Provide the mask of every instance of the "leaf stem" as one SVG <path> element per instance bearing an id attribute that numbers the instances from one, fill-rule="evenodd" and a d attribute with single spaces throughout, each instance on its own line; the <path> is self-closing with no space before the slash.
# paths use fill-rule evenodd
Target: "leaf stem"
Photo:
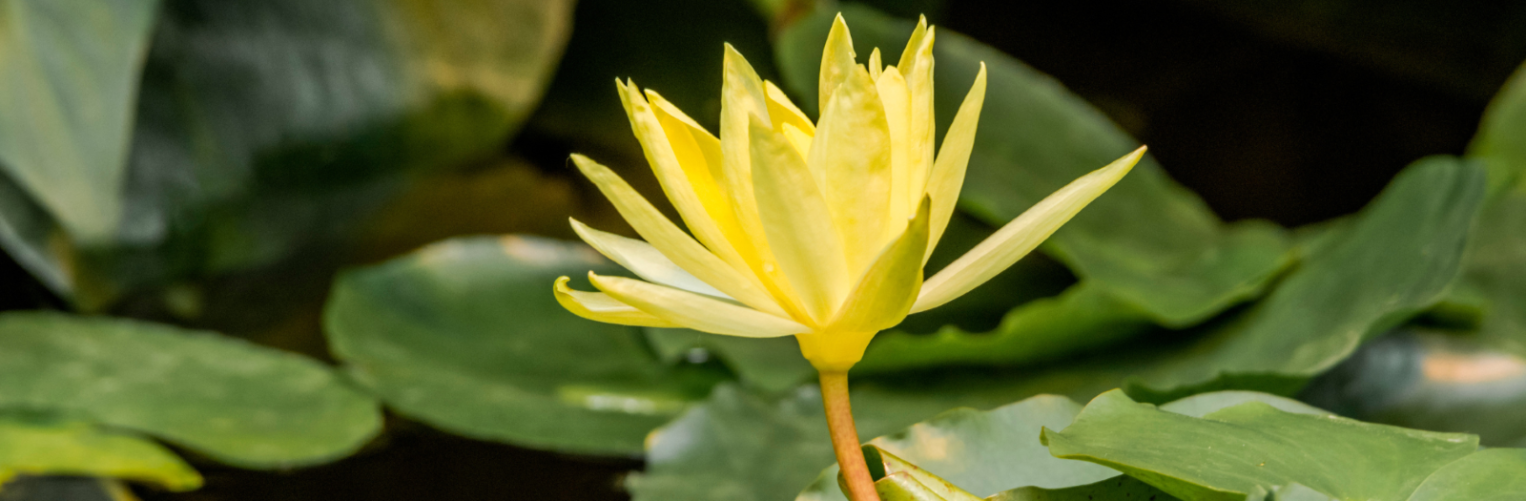
<path id="1" fill-rule="evenodd" d="M 836 457 L 848 487 L 848 497 L 853 501 L 880 501 L 873 485 L 873 481 L 861 450 L 861 446 L 851 412 L 848 387 L 848 376 L 846 371 L 819 371 L 819 378 L 828 426 Z"/>

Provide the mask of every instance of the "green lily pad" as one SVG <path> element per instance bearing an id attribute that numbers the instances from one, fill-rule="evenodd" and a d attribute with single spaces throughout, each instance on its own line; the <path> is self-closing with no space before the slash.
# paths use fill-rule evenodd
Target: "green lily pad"
<path id="1" fill-rule="evenodd" d="M 40 277 L 64 277 L 48 283 L 84 309 L 100 309 L 127 291 L 273 263 L 302 251 L 345 245 L 363 222 L 421 171 L 452 167 L 493 155 L 531 113 L 551 75 L 570 30 L 572 0 L 500 0 L 436 3 L 347 0 L 315 3 L 298 0 L 263 1 L 169 0 L 155 14 L 152 1 L 117 2 L 124 11 L 148 5 L 146 14 L 106 12 L 107 6 L 88 3 L 92 10 L 57 15 L 57 22 L 28 22 L 29 30 L 67 26 L 85 40 L 110 45 L 100 61 L 74 62 L 48 52 L 50 63 L 111 73 L 111 79 L 60 75 L 78 83 L 60 87 L 59 101 L 84 108 L 99 100 L 103 116 L 81 121 L 96 127 L 116 127 L 114 154 L 93 154 L 89 175 L 60 180 L 69 191 L 54 196 L 24 182 L 18 184 L 39 201 L 35 210 L 0 206 L 14 236 L 3 243 Z M 90 143 L 40 127 L 29 118 L 13 137 L 26 143 L 88 152 Z M 97 205 L 119 216 L 94 224 L 88 235 L 70 224 L 71 211 Z M 145 59 L 144 44 L 104 36 L 141 23 L 145 43 L 149 20 L 157 19 Z M 31 117 L 26 99 L 0 102 L 0 115 Z M 120 89 L 75 89 L 88 82 L 110 87 L 126 78 Z M 65 232 L 43 230 L 56 219 Z M 7 71 L 8 75 L 37 75 L 37 71 Z"/>
<path id="2" fill-rule="evenodd" d="M 280 468 L 319 463 L 350 455 L 380 430 L 381 418 L 374 400 L 357 392 L 326 367 L 305 357 L 264 348 L 209 332 L 189 331 L 163 325 L 117 319 L 84 317 L 42 312 L 17 312 L 0 315 L 0 408 L 36 410 L 83 417 L 94 423 L 142 432 L 233 465 L 252 468 Z"/>
<path id="3" fill-rule="evenodd" d="M 172 491 L 192 490 L 202 486 L 202 477 L 173 453 L 154 442 L 129 433 L 103 430 L 84 422 L 52 419 L 34 416 L 9 415 L 0 417 L 0 484 L 5 484 L 17 476 L 72 475 L 120 478 L 153 484 Z"/>
<path id="4" fill-rule="evenodd" d="M 1487 342 L 1472 334 L 1449 334 L 1407 327 L 1369 343 L 1328 373 L 1316 379 L 1301 393 L 1300 398 L 1348 417 L 1367 421 L 1428 430 L 1478 434 L 1484 445 L 1496 447 L 1526 447 L 1526 425 L 1519 417 L 1526 414 L 1526 358 L 1488 347 Z"/>
<path id="5" fill-rule="evenodd" d="M 1479 451 L 1445 466 L 1428 477 L 1408 499 L 1412 501 L 1503 501 L 1520 499 L 1526 496 L 1526 449 L 1489 449 Z"/>
<path id="6" fill-rule="evenodd" d="M 1275 273 L 1289 263 L 1285 236 L 1275 226 L 1257 222 L 1224 226 L 1198 197 L 1168 178 L 1152 158 L 1146 157 L 1127 177 L 1095 201 L 1045 243 L 1043 249 L 1068 264 L 1076 274 L 1149 315 L 1155 322 L 1174 327 L 1196 324 L 1231 305 L 1258 296 Z M 1003 225 L 1056 189 L 1136 148 L 1138 144 L 1104 116 L 1052 80 L 1009 56 L 952 31 L 940 28 L 935 49 L 939 129 L 946 129 L 983 60 L 989 69 L 989 87 L 960 206 L 991 225 Z M 783 30 L 776 44 L 776 60 L 786 84 L 805 101 L 803 109 L 813 109 L 821 51 L 834 11 L 823 8 Z M 851 28 L 857 53 L 864 57 L 878 46 L 887 61 L 897 58 L 915 23 L 887 16 L 867 7 L 847 3 L 840 8 Z"/>
<path id="7" fill-rule="evenodd" d="M 1092 464 L 1053 458 L 1039 441 L 1037 431 L 1045 427 L 1063 427 L 1069 424 L 1083 407 L 1064 396 L 1040 395 L 987 411 L 955 409 L 891 434 L 876 438 L 869 443 L 977 496 L 986 496 L 1015 487 L 1034 486 L 1045 488 L 1060 488 L 1093 483 L 1118 475 L 1115 470 Z M 836 483 L 837 467 L 829 468 L 796 499 L 800 501 L 844 500 Z"/>
<path id="8" fill-rule="evenodd" d="M 891 434 L 876 438 L 868 443 L 975 495 L 998 497 L 1009 489 L 1020 488 L 1010 496 L 1066 495 L 1075 496 L 1107 492 L 1131 493 L 1143 490 L 1126 482 L 1119 485 L 1108 485 L 1105 479 L 1117 477 L 1118 471 L 1083 462 L 1056 459 L 1037 439 L 1042 428 L 1062 428 L 1070 424 L 1083 407 L 1068 398 L 1052 395 L 1040 395 L 988 411 L 955 409 Z M 1161 410 L 1195 417 L 1246 402 L 1260 402 L 1292 412 L 1324 416 L 1328 413 L 1293 400 L 1263 393 L 1240 391 L 1223 391 L 1196 395 L 1161 406 Z M 798 497 L 796 501 L 845 501 L 835 483 L 838 470 L 834 464 Z"/>
<path id="9" fill-rule="evenodd" d="M 1266 495 L 1279 486 L 1296 483 L 1339 499 L 1406 499 L 1432 472 L 1477 450 L 1476 435 L 1428 432 L 1360 422 L 1332 416 L 1315 416 L 1284 412 L 1262 402 L 1248 402 L 1195 418 L 1164 411 L 1132 401 L 1119 390 L 1098 395 L 1064 431 L 1044 430 L 1042 440 L 1056 457 L 1085 460 L 1112 467 L 1184 500 L 1240 500 L 1252 495 Z"/>
<path id="10" fill-rule="evenodd" d="M 1128 387 L 1131 395 L 1158 403 L 1207 389 L 1240 388 L 1287 394 L 1297 390 L 1306 380 L 1335 366 L 1363 342 L 1438 302 L 1458 273 L 1468 234 L 1484 193 L 1484 170 L 1469 162 L 1434 156 L 1407 167 L 1369 206 L 1329 236 L 1264 299 L 1144 371 Z"/>
<path id="11" fill-rule="evenodd" d="M 609 273 L 615 267 L 586 246 L 536 237 L 508 236 L 462 238 L 444 241 L 383 264 L 347 271 L 337 280 L 325 312 L 325 328 L 332 349 L 353 378 L 401 414 L 465 436 L 564 451 L 609 454 L 638 454 L 647 433 L 705 396 L 719 375 L 687 367 L 670 367 L 651 355 L 639 328 L 594 322 L 573 315 L 557 304 L 551 291 L 555 278 L 565 275 L 583 278 L 590 270 Z M 572 286 L 591 291 L 585 279 Z"/>

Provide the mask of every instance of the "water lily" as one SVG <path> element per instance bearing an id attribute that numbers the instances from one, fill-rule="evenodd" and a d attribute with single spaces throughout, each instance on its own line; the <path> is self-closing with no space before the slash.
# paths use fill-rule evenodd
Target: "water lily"
<path id="1" fill-rule="evenodd" d="M 972 149 L 986 87 L 984 64 L 935 154 L 932 47 L 936 31 L 921 20 L 896 65 L 883 65 L 878 49 L 859 65 L 845 22 L 838 15 L 829 34 L 820 68 L 819 121 L 813 122 L 773 83 L 761 80 L 739 52 L 726 45 L 719 138 L 710 133 L 659 94 L 628 81 L 615 82 L 632 127 L 661 186 L 690 232 L 683 231 L 611 170 L 579 154 L 571 158 L 645 241 L 596 230 L 573 219 L 572 227 L 589 244 L 642 279 L 588 275 L 598 292 L 572 290 L 564 276 L 554 284 L 555 295 L 566 309 L 591 320 L 626 325 L 688 328 L 711 333 L 747 337 L 795 336 L 804 356 L 818 369 L 832 437 L 855 499 L 874 499 L 847 403 L 847 372 L 862 356 L 874 333 L 900 323 L 907 315 L 940 306 L 979 286 L 1020 259 L 1127 173 L 1143 154 L 1143 148 L 1082 177 L 1046 198 L 926 281 L 922 270 L 954 211 Z"/>
<path id="2" fill-rule="evenodd" d="M 644 280 L 589 274 L 599 292 L 572 291 L 563 277 L 554 290 L 563 307 L 585 318 L 615 324 L 689 328 L 710 333 L 748 337 L 797 336 L 803 355 L 820 370 L 845 370 L 857 363 L 874 333 L 898 324 L 908 314 L 935 308 L 975 288 L 1017 261 L 1128 172 L 1144 152 L 1142 148 L 1063 187 L 924 282 L 922 267 L 943 233 L 954 210 L 972 148 L 986 86 L 986 71 L 983 65 L 935 156 L 934 147 L 932 28 L 923 20 L 913 33 L 897 65 L 882 66 L 877 48 L 863 65 L 857 63 L 846 24 L 839 15 L 828 37 L 820 72 L 820 121 L 813 123 L 773 83 L 761 80 L 742 55 L 726 45 L 720 134 L 718 139 L 653 90 L 643 91 L 630 81 L 616 82 L 626 113 L 662 188 L 691 233 L 684 232 L 609 169 L 584 156 L 573 155 L 573 162 L 610 200 L 645 242 L 601 231 L 572 220 L 573 229 L 591 246 Z"/>

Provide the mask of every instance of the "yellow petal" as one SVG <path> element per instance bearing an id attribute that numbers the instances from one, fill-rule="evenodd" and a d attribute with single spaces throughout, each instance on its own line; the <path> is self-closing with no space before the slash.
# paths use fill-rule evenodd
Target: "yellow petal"
<path id="1" fill-rule="evenodd" d="M 767 247 L 766 236 L 760 222 L 752 184 L 751 155 L 748 138 L 751 121 L 755 117 L 768 121 L 768 116 L 762 81 L 740 53 L 727 43 L 724 60 L 720 141 L 724 164 L 723 175 L 720 180 L 730 197 L 734 213 L 744 233 L 760 255 L 766 255 Z"/>
<path id="2" fill-rule="evenodd" d="M 931 229 L 928 245 L 929 256 L 936 246 L 946 228 L 955 208 L 962 186 L 971 154 L 986 89 L 986 69 L 983 62 L 974 83 L 969 91 L 946 134 L 929 179 L 926 192 L 932 198 Z"/>
<path id="3" fill-rule="evenodd" d="M 680 119 L 671 119 L 676 134 L 669 134 L 657 113 L 633 83 L 621 83 L 616 81 L 633 131 L 642 145 L 646 158 L 667 196 L 695 237 L 720 258 L 740 271 L 748 269 L 744 261 L 713 216 L 712 210 L 717 211 L 721 219 L 732 221 L 729 204 L 721 195 L 702 153 Z M 686 157 L 680 162 L 679 151 Z"/>
<path id="4" fill-rule="evenodd" d="M 915 49 L 921 46 L 927 35 L 928 27 L 925 15 L 919 17 L 919 21 L 912 34 L 909 36 L 906 47 L 904 48 L 900 58 L 896 65 L 901 68 L 912 68 L 915 60 L 921 53 Z"/>
<path id="5" fill-rule="evenodd" d="M 646 280 L 693 292 L 719 297 L 731 298 L 718 290 L 695 277 L 675 264 L 655 248 L 645 242 L 593 229 L 574 219 L 570 219 L 571 224 L 576 233 L 586 242 L 608 258 Z"/>
<path id="6" fill-rule="evenodd" d="M 909 141 L 909 94 L 904 80 L 896 67 L 892 66 L 885 69 L 876 83 L 885 114 L 891 141 L 891 182 L 887 212 L 887 219 L 890 223 L 885 225 L 882 241 L 888 241 L 899 235 L 905 228 L 904 222 L 911 216 L 912 204 L 920 201 L 911 196 L 911 181 Z"/>
<path id="7" fill-rule="evenodd" d="M 724 165 L 720 142 L 675 106 L 654 91 L 646 90 L 646 96 L 652 106 L 652 112 L 660 124 L 694 194 L 710 220 L 706 229 L 698 230 L 691 224 L 691 231 L 721 258 L 743 273 L 751 273 L 747 262 L 752 259 L 753 248 L 735 215 L 729 195 L 722 187 L 716 177 L 723 175 Z"/>
<path id="8" fill-rule="evenodd" d="M 889 328 L 901 322 L 908 313 L 922 284 L 923 255 L 927 247 L 930 205 L 928 199 L 924 198 L 915 217 L 898 238 L 885 248 L 873 264 L 859 280 L 827 330 L 850 332 L 866 331 L 873 332 Z"/>
<path id="9" fill-rule="evenodd" d="M 680 267 L 704 282 L 745 304 L 761 310 L 782 313 L 780 309 L 755 281 L 755 277 L 742 274 L 717 257 L 670 221 L 618 176 L 607 168 L 581 155 L 573 154 L 572 159 L 585 176 L 592 181 L 613 204 L 625 220 L 650 244 Z"/>
<path id="10" fill-rule="evenodd" d="M 791 124 L 785 123 L 781 129 L 782 133 L 799 154 L 804 158 L 808 155 L 814 138 Z"/>
<path id="11" fill-rule="evenodd" d="M 855 66 L 834 93 L 822 117 L 807 160 L 807 165 L 823 192 L 833 224 L 841 236 L 849 276 L 856 276 L 872 262 L 888 240 L 885 235 L 891 191 L 891 140 L 884 108 L 873 81 L 863 67 Z"/>
<path id="12" fill-rule="evenodd" d="M 827 38 L 820 67 L 818 95 L 818 113 L 824 117 L 831 98 L 838 85 L 848 78 L 854 69 L 858 68 L 849 30 L 840 12 L 834 20 Z"/>
<path id="13" fill-rule="evenodd" d="M 574 290 L 567 286 L 570 277 L 562 276 L 554 283 L 554 293 L 557 300 L 564 308 L 580 317 L 600 322 L 613 324 L 652 327 L 680 327 L 678 325 L 644 312 L 602 293 L 586 292 Z"/>
<path id="14" fill-rule="evenodd" d="M 878 81 L 884 69 L 880 49 L 876 46 L 872 51 L 867 64 L 869 72 L 872 78 Z"/>
<path id="15" fill-rule="evenodd" d="M 619 277 L 600 276 L 590 272 L 589 278 L 594 285 L 613 298 L 666 321 L 688 328 L 712 333 L 746 337 L 776 337 L 808 332 L 806 327 L 794 321 L 765 313 L 722 300 L 637 280 Z"/>
<path id="16" fill-rule="evenodd" d="M 1120 180 L 1139 161 L 1146 149 L 1142 147 L 1106 166 L 1081 177 L 1042 200 L 926 281 L 911 312 L 920 312 L 939 306 L 973 289 L 1007 268 L 1040 244 L 1094 199 Z"/>
<path id="17" fill-rule="evenodd" d="M 787 311 L 792 318 L 803 319 L 808 317 L 796 299 L 788 279 L 784 277 L 770 246 L 760 218 L 753 183 L 749 130 L 755 118 L 770 124 L 766 101 L 766 86 L 741 54 L 727 43 L 723 65 L 722 112 L 721 117 L 721 145 L 724 167 L 720 180 L 728 193 L 739 225 L 752 247 L 749 264 L 778 305 Z"/>
<path id="18" fill-rule="evenodd" d="M 771 82 L 765 80 L 764 83 L 767 106 L 773 127 L 778 131 L 785 124 L 791 125 L 808 135 L 814 135 L 814 125 L 808 117 L 792 103 L 784 92 Z"/>
<path id="19" fill-rule="evenodd" d="M 784 274 L 788 279 L 810 318 L 820 321 L 827 319 L 846 294 L 848 277 L 840 236 L 833 226 L 830 210 L 808 167 L 782 136 L 770 130 L 766 123 L 755 119 L 751 131 L 751 138 L 754 185 L 759 211 L 772 249 Z"/>
<path id="20" fill-rule="evenodd" d="M 935 37 L 935 28 L 929 26 L 914 46 L 909 43 L 898 68 L 905 80 L 909 95 L 908 126 L 906 141 L 909 188 L 907 206 L 915 206 L 922 198 L 929 174 L 933 166 L 936 130 L 934 107 L 934 61 L 932 55 L 932 48 Z M 908 61 L 906 53 L 914 54 Z"/>

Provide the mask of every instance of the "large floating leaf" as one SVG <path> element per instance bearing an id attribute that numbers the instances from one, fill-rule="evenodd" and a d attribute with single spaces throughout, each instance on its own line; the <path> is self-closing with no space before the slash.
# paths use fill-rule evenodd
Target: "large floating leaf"
<path id="1" fill-rule="evenodd" d="M 1251 495 L 1264 495 L 1294 482 L 1338 499 L 1405 500 L 1432 472 L 1477 450 L 1477 436 L 1428 432 L 1365 423 L 1331 416 L 1314 416 L 1284 412 L 1262 402 L 1248 402 L 1195 418 L 1156 409 L 1153 405 L 1136 403 L 1117 390 L 1093 399 L 1069 427 L 1061 431 L 1045 430 L 1042 438 L 1055 456 L 1094 462 L 1115 468 L 1184 500 L 1239 500 Z"/>
<path id="2" fill-rule="evenodd" d="M 100 424 L 143 432 L 234 465 L 255 468 L 289 467 L 328 461 L 354 452 L 380 429 L 380 416 L 375 401 L 353 390 L 326 367 L 304 357 L 263 348 L 207 332 L 188 331 L 157 324 L 46 313 L 8 313 L 0 316 L 0 408 L 48 411 L 80 416 Z"/>
<path id="3" fill-rule="evenodd" d="M 1146 312 L 1152 319 L 1169 326 L 1191 325 L 1230 305 L 1255 296 L 1287 261 L 1285 239 L 1276 227 L 1261 222 L 1224 227 L 1201 200 L 1170 180 L 1152 158 L 1146 158 L 1121 182 L 1089 206 L 1045 244 L 1045 249 L 1070 265 L 1080 277 Z M 940 126 L 945 130 L 982 61 L 988 65 L 990 85 L 961 201 L 962 208 L 994 225 L 1004 224 L 1051 192 L 1139 146 L 1100 113 L 1050 79 L 1009 56 L 949 30 L 939 29 L 934 55 L 937 59 L 937 108 Z M 823 42 L 835 11 L 822 9 L 781 32 L 775 55 L 786 83 L 812 109 Z M 842 7 L 861 58 L 878 46 L 888 62 L 896 59 L 914 23 L 889 17 L 871 9 L 849 4 Z"/>
<path id="4" fill-rule="evenodd" d="M 977 496 L 985 496 L 1016 487 L 1062 488 L 1093 483 L 1117 475 L 1116 471 L 1093 464 L 1059 459 L 1052 456 L 1038 440 L 1038 431 L 1044 427 L 1063 427 L 1068 425 L 1080 411 L 1082 406 L 1063 396 L 1042 395 L 987 411 L 968 409 L 952 410 L 892 434 L 868 442 Z M 796 499 L 800 501 L 845 500 L 837 484 L 838 470 L 835 466 L 828 469 Z"/>
<path id="5" fill-rule="evenodd" d="M 812 384 L 783 395 L 769 396 L 743 390 L 735 385 L 720 385 L 703 405 L 696 406 L 652 435 L 648 443 L 646 473 L 631 476 L 626 484 L 636 500 L 781 501 L 791 499 L 834 461 L 819 393 Z M 1037 394 L 1043 389 L 1073 388 L 1077 394 L 1092 395 L 1107 387 L 1090 388 L 1090 384 L 1110 384 L 1077 374 L 1046 378 L 1031 378 L 1018 374 L 922 375 L 903 382 L 853 381 L 852 404 L 861 438 L 890 433 L 954 407 L 992 408 Z"/>
<path id="6" fill-rule="evenodd" d="M 1107 482 L 1103 480 L 1118 476 L 1116 471 L 1081 462 L 1054 458 L 1038 439 L 1041 428 L 1062 428 L 1070 424 L 1083 407 L 1068 398 L 1051 395 L 1041 395 L 988 411 L 960 409 L 950 411 L 897 432 L 874 439 L 870 443 L 975 495 L 1012 499 L 1065 499 L 1101 493 L 1149 492 L 1154 488 L 1136 486 L 1131 482 Z M 1323 416 L 1329 414 L 1293 400 L 1262 393 L 1238 391 L 1223 391 L 1196 395 L 1161 406 L 1161 410 L 1196 417 L 1242 403 L 1255 401 L 1293 412 Z M 845 500 L 835 482 L 839 470 L 834 466 L 827 469 L 796 501 Z"/>
<path id="7" fill-rule="evenodd" d="M 1294 391 L 1308 378 L 1321 373 L 1350 355 L 1363 341 L 1437 302 L 1457 275 L 1466 240 L 1484 191 L 1484 170 L 1465 161 L 1440 157 L 1422 160 L 1407 168 L 1368 206 L 1351 221 L 1340 226 L 1264 299 L 1143 373 L 1130 392 L 1153 401 L 1168 400 L 1199 388 L 1236 387 L 1283 393 Z"/>
<path id="8" fill-rule="evenodd" d="M 68 475 L 114 477 L 156 484 L 164 488 L 177 491 L 194 489 L 202 485 L 202 477 L 174 454 L 156 443 L 131 434 L 102 430 L 83 422 L 53 419 L 41 416 L 0 415 L 0 487 L 18 475 Z"/>
<path id="9" fill-rule="evenodd" d="M 1408 501 L 1505 501 L 1526 498 L 1526 449 L 1488 449 L 1476 452 L 1444 467 L 1430 475 L 1414 492 Z"/>
<path id="10" fill-rule="evenodd" d="M 1520 417 L 1526 415 L 1526 358 L 1489 348 L 1477 336 L 1444 334 L 1406 329 L 1368 343 L 1334 369 L 1314 380 L 1300 398 L 1345 416 L 1367 421 L 1435 431 L 1465 432 L 1479 435 L 1486 446 L 1526 446 L 1526 424 Z"/>
<path id="11" fill-rule="evenodd" d="M 703 398 L 714 378 L 705 374 L 669 367 L 650 355 L 639 328 L 599 323 L 579 318 L 557 304 L 551 290 L 557 276 L 583 276 L 592 269 L 607 273 L 614 266 L 585 246 L 532 237 L 507 236 L 452 239 L 383 264 L 347 272 L 338 279 L 324 315 L 331 348 L 353 377 L 400 413 L 461 435 L 566 451 L 625 454 L 639 453 L 645 435 L 683 410 L 691 400 Z M 573 287 L 592 290 L 585 282 Z"/>
<path id="12" fill-rule="evenodd" d="M 274 262 L 300 249 L 343 242 L 377 206 L 399 191 L 412 172 L 458 164 L 494 154 L 534 107 L 568 36 L 572 0 L 485 0 L 466 2 L 251 0 L 166 0 L 158 18 L 137 101 L 130 155 L 104 159 L 127 175 L 108 188 L 126 199 L 85 195 L 69 198 L 69 204 L 105 203 L 121 214 L 97 241 L 81 241 L 73 234 L 34 244 L 27 251 L 53 260 L 31 259 L 30 266 L 60 261 L 74 272 L 64 292 L 86 307 L 103 305 L 128 287 L 162 285 L 166 280 L 200 276 Z M 66 142 L 70 139 L 30 129 L 21 138 L 31 143 Z M 11 226 L 33 228 L 47 221 L 12 222 Z M 59 98 L 74 102 L 83 98 L 72 93 Z M 47 213 L 60 219 L 58 211 L 46 202 Z M 56 270 L 38 269 L 38 275 L 58 274 Z M 8 220 L 37 214 L 6 214 Z"/>
<path id="13" fill-rule="evenodd" d="M 0 5 L 0 83 L 0 171 L 29 193 L 68 233 L 86 243 L 112 239 L 122 212 L 122 185 L 140 74 L 159 0 L 100 2 L 85 0 L 12 0 Z M 4 214 L 0 219 L 11 220 L 16 214 Z M 24 242 L 6 241 L 7 246 L 20 245 Z"/>

